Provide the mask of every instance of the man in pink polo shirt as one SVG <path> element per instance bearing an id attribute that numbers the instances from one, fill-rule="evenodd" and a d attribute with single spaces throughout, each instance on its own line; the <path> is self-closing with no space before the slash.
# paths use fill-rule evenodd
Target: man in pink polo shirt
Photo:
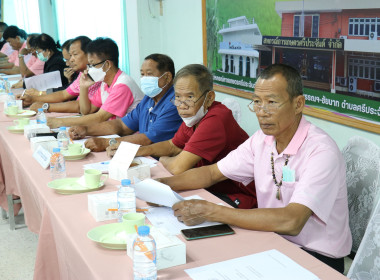
<path id="1" fill-rule="evenodd" d="M 201 200 L 191 200 L 178 203 L 173 206 L 174 213 L 178 219 L 188 225 L 193 225 L 208 221 L 215 221 L 234 225 L 244 228 L 261 231 L 271 231 L 281 234 L 285 238 L 298 245 L 311 254 L 340 272 L 344 270 L 344 257 L 350 253 L 352 241 L 348 220 L 348 207 L 344 160 L 336 144 L 325 132 L 311 124 L 302 116 L 305 100 L 302 90 L 302 81 L 298 72 L 290 66 L 282 65 L 271 65 L 262 72 L 256 83 L 253 100 L 248 107 L 256 113 L 261 129 L 216 164 L 190 170 L 182 174 L 159 180 L 175 189 L 180 181 L 182 188 L 190 189 L 201 188 L 227 179 L 236 180 L 246 185 L 255 180 L 258 208 L 249 210 L 229 208 Z"/>
<path id="2" fill-rule="evenodd" d="M 88 58 L 88 70 L 86 70 L 80 76 L 80 97 L 79 101 L 81 117 L 65 118 L 47 118 L 47 125 L 52 128 L 63 126 L 88 125 L 102 122 L 117 117 L 122 117 L 136 107 L 144 95 L 132 78 L 118 68 L 119 53 L 117 44 L 111 38 L 97 38 L 87 46 Z M 99 82 L 101 83 L 99 88 L 93 95 L 89 91 L 90 87 Z"/>
<path id="3" fill-rule="evenodd" d="M 21 98 L 25 107 L 30 105 L 30 109 L 35 111 L 43 107 L 46 112 L 56 112 L 77 113 L 80 111 L 79 106 L 79 101 L 73 99 L 77 99 L 80 93 L 80 87 L 79 83 L 81 74 L 79 75 L 75 81 L 71 84 L 65 90 L 59 91 L 49 94 L 32 89 L 26 90 L 25 95 Z M 88 61 L 86 47 L 92 40 L 85 36 L 78 36 L 72 40 L 70 47 L 70 66 L 76 71 L 82 72 L 87 69 Z M 92 96 L 98 89 L 101 83 L 95 83 L 88 88 L 89 95 Z"/>
<path id="4" fill-rule="evenodd" d="M 0 66 L 0 72 L 9 75 L 16 74 L 20 74 L 19 61 L 19 53 L 22 49 L 26 48 L 26 41 L 27 35 L 25 31 L 20 29 L 16 26 L 10 26 L 6 28 L 3 34 L 3 38 L 8 42 L 14 51 L 10 54 L 8 62 L 3 62 Z M 31 57 L 30 54 L 24 57 L 25 62 L 28 62 Z"/>

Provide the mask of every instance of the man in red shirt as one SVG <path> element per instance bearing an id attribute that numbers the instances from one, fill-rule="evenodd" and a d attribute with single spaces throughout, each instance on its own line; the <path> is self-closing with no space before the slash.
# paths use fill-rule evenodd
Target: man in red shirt
<path id="1" fill-rule="evenodd" d="M 167 170 L 174 174 L 179 174 L 191 168 L 214 164 L 224 157 L 231 151 L 235 149 L 248 138 L 247 133 L 238 125 L 229 109 L 219 102 L 215 102 L 215 93 L 213 89 L 213 76 L 204 65 L 192 64 L 181 69 L 176 75 L 174 81 L 175 97 L 172 101 L 177 108 L 183 122 L 178 131 L 171 140 L 165 141 L 142 147 L 138 151 L 137 156 L 151 156 L 158 157 Z M 254 183 L 245 186 L 235 181 L 227 180 L 212 186 L 206 189 L 233 206 L 246 209 L 256 207 L 256 196 Z M 107 151 L 111 156 L 115 150 L 116 146 L 110 146 Z"/>

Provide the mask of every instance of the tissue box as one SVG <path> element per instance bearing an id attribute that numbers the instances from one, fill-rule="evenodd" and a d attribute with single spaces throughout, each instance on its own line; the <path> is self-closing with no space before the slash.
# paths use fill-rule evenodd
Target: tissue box
<path id="1" fill-rule="evenodd" d="M 50 132 L 50 128 L 47 125 L 43 124 L 30 124 L 25 126 L 24 127 L 24 136 L 28 138 L 28 139 L 32 138 L 30 136 L 31 133 L 48 133 Z"/>
<path id="2" fill-rule="evenodd" d="M 117 192 L 106 192 L 108 193 L 90 194 L 88 196 L 88 210 L 97 222 L 115 219 L 117 218 L 117 211 L 110 211 L 107 209 L 117 209 Z"/>
<path id="3" fill-rule="evenodd" d="M 156 244 L 157 264 L 157 268 L 158 270 L 167 268 L 179 265 L 186 264 L 186 247 L 185 243 L 181 241 L 178 237 L 171 235 L 167 235 L 155 228 L 153 226 L 150 233 L 155 240 Z M 127 253 L 132 259 L 133 249 L 133 242 L 136 235 L 131 235 L 127 240 Z"/>
<path id="4" fill-rule="evenodd" d="M 52 153 L 52 151 L 54 147 L 58 147 L 58 142 L 56 138 L 52 136 L 43 136 L 41 137 L 34 137 L 30 139 L 31 148 L 33 152 L 40 146 L 41 146 L 46 150 Z"/>
<path id="5" fill-rule="evenodd" d="M 129 179 L 133 182 L 134 177 L 138 178 L 139 180 L 143 180 L 145 179 L 150 178 L 151 174 L 150 173 L 150 166 L 146 164 L 140 164 L 136 166 L 127 169 L 123 166 L 124 165 L 117 162 L 112 162 L 112 160 L 110 161 L 108 172 L 109 170 L 109 177 L 112 179 L 121 181 L 123 179 Z"/>

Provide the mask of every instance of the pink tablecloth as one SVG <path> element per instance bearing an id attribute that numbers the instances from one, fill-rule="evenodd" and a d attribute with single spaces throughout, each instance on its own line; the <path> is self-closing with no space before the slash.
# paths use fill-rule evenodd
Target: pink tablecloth
<path id="1" fill-rule="evenodd" d="M 91 229 L 104 223 L 97 223 L 89 213 L 87 209 L 87 194 L 72 195 L 67 200 L 56 203 L 50 207 L 45 208 L 41 229 L 36 262 L 34 279 L 46 279 L 77 280 L 83 279 L 104 280 L 133 279 L 132 268 L 132 261 L 126 254 L 125 250 L 110 250 L 99 246 L 87 238 L 87 232 Z M 190 279 L 184 270 L 190 268 L 226 260 L 272 249 L 277 249 L 318 276 L 322 279 L 348 279 L 275 233 L 258 232 L 235 228 L 235 235 L 200 240 L 188 241 L 179 236 L 186 244 L 187 264 L 158 271 L 159 279 Z M 196 194 L 207 200 L 220 203 L 220 200 L 204 190 L 198 190 L 180 193 L 184 196 L 188 196 Z M 153 172 L 153 176 L 162 177 L 156 172 L 164 172 L 159 165 Z M 104 191 L 111 191 L 116 189 L 108 185 Z M 138 201 L 138 206 L 143 206 L 144 202 Z"/>
<path id="2" fill-rule="evenodd" d="M 34 279 L 40 280 L 47 279 L 61 280 L 92 279 L 106 280 L 121 279 L 132 279 L 132 261 L 123 250 L 110 250 L 100 247 L 87 238 L 87 232 L 91 229 L 102 224 L 96 222 L 87 210 L 87 194 L 67 195 L 59 195 L 46 186 L 50 180 L 49 171 L 42 169 L 32 157 L 32 152 L 27 139 L 22 135 L 11 134 L 6 130 L 7 122 L 0 123 L 0 154 L 5 181 L 10 180 L 6 185 L 7 192 L 20 195 L 23 203 L 26 222 L 30 230 L 40 234 L 35 267 Z M 186 244 L 187 250 L 187 264 L 163 270 L 158 273 L 160 279 L 189 279 L 184 269 L 190 268 L 221 261 L 271 249 L 277 249 L 315 274 L 321 279 L 348 279 L 276 234 L 263 232 L 257 232 L 235 228 L 235 235 L 186 242 L 179 236 Z M 82 164 L 108 159 L 105 153 L 91 153 L 83 160 L 67 162 L 67 176 L 72 177 L 80 177 L 83 173 Z M 221 202 L 205 190 L 182 192 L 183 196 L 198 194 L 205 199 L 216 202 Z M 152 169 L 152 176 L 157 177 L 168 176 L 167 171 L 161 166 Z M 105 188 L 97 192 L 106 192 L 115 190 L 116 181 L 108 179 Z M 137 205 L 142 206 L 140 200 Z"/>

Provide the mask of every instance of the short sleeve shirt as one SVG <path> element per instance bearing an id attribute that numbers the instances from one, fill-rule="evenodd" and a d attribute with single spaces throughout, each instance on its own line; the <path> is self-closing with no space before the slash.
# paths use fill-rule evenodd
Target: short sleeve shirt
<path id="1" fill-rule="evenodd" d="M 45 62 L 44 62 L 32 55 L 30 59 L 26 65 L 28 69 L 36 75 L 39 75 L 43 73 L 44 71 L 44 66 Z"/>
<path id="2" fill-rule="evenodd" d="M 283 236 L 287 239 L 309 250 L 331 257 L 338 258 L 348 255 L 351 249 L 352 240 L 349 223 L 345 166 L 343 157 L 335 142 L 323 131 L 308 122 L 302 117 L 298 128 L 290 143 L 282 153 L 278 155 L 275 145 L 275 140 L 273 136 L 267 136 L 260 130 L 218 163 L 219 170 L 228 178 L 247 184 L 255 179 L 258 208 L 277 208 L 284 207 L 291 203 L 296 203 L 304 205 L 313 211 L 313 215 L 309 219 L 301 231 L 297 236 Z M 294 181 L 282 182 L 281 191 L 281 201 L 276 198 L 277 188 L 272 177 L 271 160 L 271 153 L 273 153 L 274 169 L 277 181 L 281 180 L 283 167 L 288 156 L 289 158 L 287 167 L 295 171 Z"/>
<path id="3" fill-rule="evenodd" d="M 96 93 L 94 95 L 91 102 L 96 106 L 118 117 L 122 117 L 126 115 L 126 113 L 134 109 L 144 96 L 141 90 L 131 77 L 126 74 L 119 69 L 112 83 L 109 87 L 105 82 L 102 82 Z"/>
<path id="4" fill-rule="evenodd" d="M 177 108 L 169 101 L 174 97 L 174 89 L 172 86 L 156 105 L 153 99 L 147 96 L 145 96 L 135 109 L 122 118 L 123 123 L 130 129 L 134 131 L 138 131 L 145 134 L 153 143 L 169 140 L 174 136 L 182 122 L 182 120 L 178 114 Z"/>
<path id="5" fill-rule="evenodd" d="M 18 54 L 19 56 L 19 51 L 15 50 L 10 54 L 8 61 L 9 63 L 13 63 L 15 66 L 19 66 L 19 59 Z M 24 56 L 24 62 L 27 63 L 31 59 L 32 55 L 31 54 L 27 54 L 29 55 Z M 26 41 L 25 41 L 20 49 L 21 50 L 25 48 L 26 48 Z"/>
<path id="6" fill-rule="evenodd" d="M 9 57 L 14 51 L 13 49 L 8 42 L 6 42 L 1 49 L 1 52 L 8 56 Z"/>
<path id="7" fill-rule="evenodd" d="M 66 90 L 68 93 L 74 96 L 79 96 L 80 90 L 80 83 L 79 83 L 82 72 L 80 72 L 80 73 L 76 79 L 72 82 Z M 88 96 L 90 101 L 91 101 L 93 96 L 97 91 L 99 88 L 101 84 L 101 82 L 98 82 L 93 85 L 89 87 Z"/>
<path id="8" fill-rule="evenodd" d="M 197 164 L 197 167 L 214 164 L 226 156 L 230 152 L 235 149 L 247 139 L 248 135 L 239 125 L 234 118 L 231 111 L 224 105 L 219 102 L 214 101 L 205 116 L 202 118 L 197 127 L 187 127 L 185 123 L 182 124 L 172 140 L 173 144 L 187 152 L 197 155 L 202 158 Z M 256 206 L 254 183 L 246 187 L 236 182 L 227 180 L 216 184 L 208 189 L 208 191 L 226 194 L 234 201 L 238 204 L 239 208 L 251 208 Z"/>

